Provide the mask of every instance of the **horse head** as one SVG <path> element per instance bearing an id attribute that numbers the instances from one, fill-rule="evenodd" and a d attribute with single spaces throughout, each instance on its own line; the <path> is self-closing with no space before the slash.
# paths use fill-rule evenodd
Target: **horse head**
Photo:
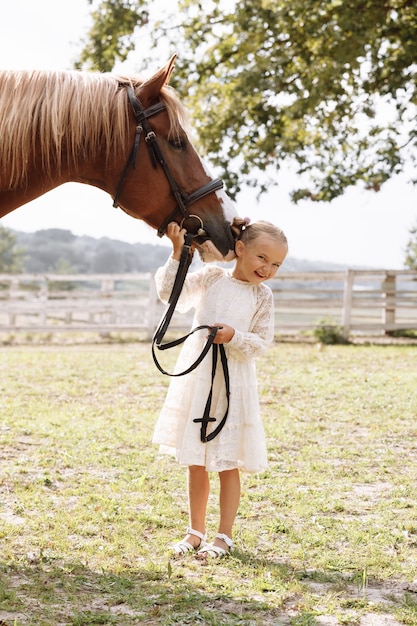
<path id="1" fill-rule="evenodd" d="M 175 54 L 169 62 L 148 80 L 138 86 L 126 85 L 129 97 L 132 129 L 131 142 L 134 147 L 131 151 L 118 183 L 115 204 L 134 217 L 139 217 L 158 230 L 159 237 L 163 235 L 169 221 L 175 220 L 195 235 L 194 241 L 203 261 L 230 260 L 234 257 L 234 234 L 230 226 L 236 214 L 233 204 L 223 190 L 221 181 L 213 179 L 190 141 L 184 109 L 175 94 L 168 86 L 175 59 Z M 141 170 L 135 173 L 134 162 L 140 153 Z M 138 215 L 138 186 L 142 201 Z"/>

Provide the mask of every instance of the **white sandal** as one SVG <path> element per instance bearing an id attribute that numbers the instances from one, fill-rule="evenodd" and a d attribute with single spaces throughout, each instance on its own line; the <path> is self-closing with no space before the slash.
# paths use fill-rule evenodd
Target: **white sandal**
<path id="1" fill-rule="evenodd" d="M 189 552 L 193 552 L 204 547 L 206 544 L 206 534 L 198 531 L 191 528 L 187 528 L 187 534 L 194 535 L 201 539 L 197 546 L 194 546 L 190 543 L 184 540 L 180 541 L 175 544 L 170 547 L 174 553 L 175 558 L 177 558 L 187 554 Z"/>
<path id="2" fill-rule="evenodd" d="M 228 546 L 227 550 L 219 546 L 214 545 L 213 543 L 209 543 L 203 546 L 197 551 L 196 555 L 196 559 L 202 560 L 206 560 L 209 558 L 221 558 L 227 555 L 232 551 L 233 543 L 232 539 L 225 534 L 219 533 L 214 536 L 221 540 Z"/>

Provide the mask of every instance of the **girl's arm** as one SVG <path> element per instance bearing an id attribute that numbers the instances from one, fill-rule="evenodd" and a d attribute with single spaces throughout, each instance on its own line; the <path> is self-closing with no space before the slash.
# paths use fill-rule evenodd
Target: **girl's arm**
<path id="1" fill-rule="evenodd" d="M 249 332 L 243 332 L 236 330 L 227 345 L 230 355 L 237 360 L 242 361 L 250 360 L 263 354 L 274 339 L 274 303 L 272 291 L 269 288 L 261 293 L 260 302 Z"/>
<path id="2" fill-rule="evenodd" d="M 163 267 L 158 268 L 155 275 L 155 282 L 158 296 L 163 303 L 167 303 L 171 294 L 178 268 L 186 232 L 185 229 L 181 229 L 177 223 L 173 222 L 168 225 L 166 234 L 173 244 L 173 252 Z M 187 275 L 176 309 L 184 313 L 194 306 L 196 297 L 200 293 L 201 285 L 201 272 L 194 272 Z"/>

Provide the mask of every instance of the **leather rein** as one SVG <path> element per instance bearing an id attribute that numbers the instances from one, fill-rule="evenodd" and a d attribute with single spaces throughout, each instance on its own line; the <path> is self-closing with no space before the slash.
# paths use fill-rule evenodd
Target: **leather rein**
<path id="1" fill-rule="evenodd" d="M 167 307 L 155 332 L 152 341 L 152 354 L 154 362 L 161 373 L 176 377 L 186 375 L 195 369 L 203 360 L 211 348 L 212 352 L 212 362 L 211 387 L 204 411 L 203 417 L 194 419 L 194 423 L 201 423 L 200 436 L 201 442 L 208 442 L 215 438 L 223 427 L 226 421 L 229 409 L 230 384 L 228 367 L 224 346 L 220 344 L 213 344 L 218 328 L 205 325 L 199 326 L 193 329 L 186 335 L 176 340 L 162 344 L 163 339 L 167 331 L 184 283 L 192 258 L 191 246 L 194 238 L 207 236 L 201 217 L 189 213 L 188 207 L 201 198 L 223 187 L 223 181 L 216 178 L 188 195 L 179 185 L 173 176 L 158 143 L 156 135 L 147 119 L 167 108 L 165 103 L 161 101 L 145 109 L 140 101 L 136 96 L 132 87 L 127 84 L 126 89 L 128 97 L 136 122 L 136 130 L 133 146 L 119 180 L 113 202 L 115 208 L 119 207 L 119 199 L 125 180 L 130 169 L 136 168 L 140 139 L 143 133 L 149 150 L 153 167 L 157 169 L 158 163 L 162 168 L 178 205 L 164 221 L 158 230 L 158 236 L 162 237 L 166 231 L 167 225 L 177 217 L 179 211 L 182 216 L 181 227 L 187 228 L 187 232 L 178 269 Z M 179 345 L 195 332 L 205 329 L 209 331 L 207 341 L 201 353 L 194 363 L 185 370 L 179 373 L 169 373 L 161 366 L 156 357 L 155 347 L 160 350 L 165 350 Z M 210 412 L 214 379 L 216 371 L 219 351 L 224 377 L 227 404 L 225 413 L 222 419 L 215 429 L 207 435 L 208 424 L 217 420 L 209 416 Z M 195 234 L 189 232 L 191 219 L 197 220 Z"/>
<path id="2" fill-rule="evenodd" d="M 212 354 L 211 385 L 203 416 L 192 420 L 196 423 L 201 423 L 200 434 L 200 439 L 202 443 L 208 442 L 215 438 L 225 425 L 229 409 L 230 387 L 230 380 L 226 354 L 223 344 L 215 344 L 214 340 L 219 328 L 207 325 L 201 325 L 194 328 L 186 335 L 164 344 L 162 342 L 169 325 L 181 292 L 192 257 L 191 246 L 194 235 L 187 233 L 173 287 L 169 298 L 167 307 L 154 334 L 152 341 L 152 356 L 155 364 L 161 373 L 173 377 L 183 376 L 193 371 L 203 360 L 211 348 Z M 195 361 L 186 369 L 178 373 L 170 373 L 161 366 L 156 356 L 155 347 L 162 351 L 172 348 L 184 343 L 186 339 L 196 332 L 203 330 L 208 330 L 209 334 L 205 345 L 202 351 Z M 215 422 L 216 418 L 210 416 L 214 380 L 216 372 L 219 352 L 224 376 L 226 400 L 226 408 L 223 418 L 214 430 L 207 435 L 207 427 L 210 422 Z"/>

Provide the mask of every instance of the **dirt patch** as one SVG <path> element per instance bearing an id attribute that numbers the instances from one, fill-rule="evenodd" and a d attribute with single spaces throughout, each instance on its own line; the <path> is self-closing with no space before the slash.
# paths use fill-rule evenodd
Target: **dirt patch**
<path id="1" fill-rule="evenodd" d="M 389 611 L 392 607 L 394 602 L 397 605 L 405 599 L 406 594 L 410 592 L 413 584 L 396 581 L 381 583 L 368 583 L 365 590 L 360 590 L 356 585 L 346 583 L 343 587 L 343 590 L 340 589 L 340 583 L 333 583 L 329 582 L 323 583 L 313 581 L 304 584 L 315 596 L 323 597 L 332 593 L 336 593 L 347 601 L 351 600 L 352 604 L 361 599 L 372 607 L 372 611 L 367 612 L 363 614 L 361 609 L 350 608 L 346 610 L 351 621 L 359 626 L 403 626 L 403 623 L 395 619 Z M 323 626 L 340 626 L 345 622 L 340 622 L 336 617 L 328 615 L 320 615 L 316 617 L 317 623 Z M 376 612 L 375 607 L 379 607 L 382 611 Z"/>
<path id="2" fill-rule="evenodd" d="M 403 625 L 390 615 L 386 614 L 369 613 L 361 617 L 360 626 L 401 626 Z"/>

